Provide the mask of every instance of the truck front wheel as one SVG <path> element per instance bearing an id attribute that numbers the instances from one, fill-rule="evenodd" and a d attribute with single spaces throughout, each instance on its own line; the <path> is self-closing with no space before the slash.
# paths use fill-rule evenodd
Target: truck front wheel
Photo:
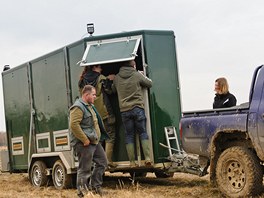
<path id="1" fill-rule="evenodd" d="M 255 154 L 247 148 L 239 146 L 235 146 L 227 149 L 221 154 L 217 162 L 216 169 L 216 181 L 219 188 L 221 192 L 227 196 L 235 197 L 239 197 L 250 196 L 255 195 L 259 193 L 262 187 L 262 178 L 263 174 L 260 162 Z"/>

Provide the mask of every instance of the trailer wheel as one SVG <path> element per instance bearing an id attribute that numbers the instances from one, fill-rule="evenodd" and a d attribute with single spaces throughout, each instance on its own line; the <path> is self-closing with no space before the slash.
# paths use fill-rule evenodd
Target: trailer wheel
<path id="1" fill-rule="evenodd" d="M 171 173 L 166 172 L 162 171 L 156 171 L 154 172 L 156 177 L 159 178 L 169 178 L 174 176 L 174 173 L 173 172 Z"/>
<path id="2" fill-rule="evenodd" d="M 48 179 L 47 175 L 46 174 L 45 169 L 47 168 L 45 163 L 42 161 L 35 161 L 30 170 L 30 180 L 33 186 L 39 187 L 47 185 Z"/>
<path id="3" fill-rule="evenodd" d="M 146 177 L 147 176 L 147 172 L 129 172 L 131 177 L 133 178 L 136 177 Z"/>
<path id="4" fill-rule="evenodd" d="M 235 146 L 227 149 L 221 154 L 217 162 L 216 169 L 216 178 L 217 184 L 220 190 L 224 195 L 234 197 L 239 197 L 250 196 L 255 195 L 260 193 L 262 188 L 262 180 L 263 174 L 260 162 L 255 154 L 247 148 L 239 146 Z"/>
<path id="5" fill-rule="evenodd" d="M 52 173 L 52 177 L 53 183 L 56 189 L 60 189 L 58 190 L 64 189 L 69 187 L 71 183 L 71 176 L 67 174 L 66 169 L 61 160 L 57 160 L 53 166 Z"/>

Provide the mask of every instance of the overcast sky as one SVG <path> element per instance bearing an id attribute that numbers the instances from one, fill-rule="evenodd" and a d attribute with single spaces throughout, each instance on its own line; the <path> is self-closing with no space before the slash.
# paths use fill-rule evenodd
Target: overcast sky
<path id="1" fill-rule="evenodd" d="M 214 80 L 222 75 L 228 79 L 230 86 L 230 92 L 236 96 L 239 104 L 248 101 L 249 89 L 253 72 L 256 67 L 264 63 L 263 47 L 264 43 L 264 0 L 258 0 L 251 1 L 245 0 L 165 0 L 161 1 L 153 0 L 137 0 L 131 1 L 119 0 L 10 0 L 0 2 L 0 66 L 1 72 L 4 65 L 9 64 L 12 68 L 76 41 L 86 36 L 86 24 L 92 22 L 96 25 L 94 35 L 98 35 L 128 31 L 147 29 L 156 30 L 173 30 L 176 36 L 176 42 L 181 88 L 183 111 L 210 109 L 214 98 Z M 0 106 L 0 131 L 5 131 L 2 85 L 2 77 L 1 75 Z"/>

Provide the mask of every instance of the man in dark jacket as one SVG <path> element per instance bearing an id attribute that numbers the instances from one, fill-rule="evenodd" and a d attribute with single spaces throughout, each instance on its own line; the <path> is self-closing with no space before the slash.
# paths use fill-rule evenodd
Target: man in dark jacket
<path id="1" fill-rule="evenodd" d="M 124 125 L 125 129 L 125 138 L 127 152 L 131 167 L 136 166 L 135 159 L 134 146 L 135 132 L 139 133 L 139 135 L 145 159 L 145 165 L 149 166 L 151 163 L 149 145 L 149 138 L 146 129 L 146 119 L 144 107 L 143 89 L 152 87 L 152 81 L 140 72 L 136 70 L 136 64 L 134 60 L 125 63 L 120 69 L 119 73 L 115 77 L 113 84 L 113 91 L 118 93 L 118 97 L 119 105 L 121 113 L 122 121 Z"/>

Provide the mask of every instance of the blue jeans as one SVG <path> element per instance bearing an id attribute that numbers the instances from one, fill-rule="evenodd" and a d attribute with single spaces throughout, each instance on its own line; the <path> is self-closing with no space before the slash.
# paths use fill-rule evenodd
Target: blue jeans
<path id="1" fill-rule="evenodd" d="M 122 121 L 124 125 L 125 131 L 126 144 L 134 143 L 135 138 L 135 134 L 136 132 L 139 134 L 140 140 L 146 140 L 148 139 L 148 135 L 146 131 L 146 118 L 144 109 L 137 107 L 136 107 L 131 110 L 125 112 L 121 112 Z"/>
<path id="2" fill-rule="evenodd" d="M 83 143 L 78 142 L 74 147 L 74 150 L 78 157 L 79 164 L 77 172 L 77 188 L 79 192 L 81 187 L 83 187 L 87 186 L 87 187 L 91 185 L 94 188 L 100 188 L 103 182 L 103 175 L 107 166 L 107 159 L 103 148 L 101 144 L 99 142 L 97 145 L 91 144 L 87 146 L 83 146 Z M 92 166 L 92 162 L 96 163 L 95 164 L 93 171 L 91 170 Z M 88 184 L 89 180 L 90 178 L 90 184 L 89 182 Z"/>

